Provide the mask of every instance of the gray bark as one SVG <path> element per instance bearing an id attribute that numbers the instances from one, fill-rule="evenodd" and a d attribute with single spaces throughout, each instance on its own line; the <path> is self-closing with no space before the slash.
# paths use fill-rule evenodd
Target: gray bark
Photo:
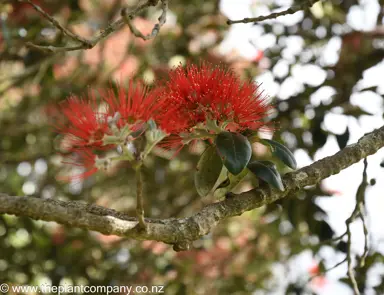
<path id="1" fill-rule="evenodd" d="M 276 201 L 289 195 L 293 194 L 307 186 L 316 184 L 328 177 L 338 173 L 344 169 L 377 152 L 384 144 L 384 126 L 364 136 L 356 143 L 348 146 L 334 155 L 327 157 L 301 169 L 284 175 L 283 180 L 285 191 L 281 192 L 266 185 L 237 195 L 233 194 L 225 200 L 205 206 L 202 210 L 187 218 L 152 219 L 146 218 L 147 225 L 146 230 L 136 226 L 138 223 L 136 219 L 111 209 L 80 202 L 67 202 L 33 197 L 11 196 L 4 194 L 0 194 L 0 213 L 21 216 L 26 216 L 38 220 L 53 221 L 73 227 L 77 227 L 100 232 L 104 234 L 112 234 L 140 240 L 155 240 L 173 244 L 175 250 L 186 250 L 192 241 L 196 240 L 210 232 L 221 220 L 231 217 Z"/>

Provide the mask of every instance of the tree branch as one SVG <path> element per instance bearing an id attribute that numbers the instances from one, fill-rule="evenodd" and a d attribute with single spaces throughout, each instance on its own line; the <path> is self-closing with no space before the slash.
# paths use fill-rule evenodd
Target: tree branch
<path id="1" fill-rule="evenodd" d="M 268 15 L 260 16 L 252 18 L 246 18 L 238 20 L 227 20 L 227 24 L 229 25 L 241 23 L 249 23 L 253 22 L 254 23 L 270 19 L 274 19 L 280 16 L 288 15 L 293 14 L 301 10 L 304 10 L 310 8 L 315 3 L 319 1 L 320 0 L 310 0 L 297 4 L 296 4 L 289 8 L 280 12 L 275 12 Z"/>
<path id="2" fill-rule="evenodd" d="M 40 7 L 29 0 L 18 0 L 19 2 L 26 3 L 30 4 L 35 10 L 41 14 L 53 25 L 60 30 L 63 34 L 80 43 L 86 48 L 91 48 L 93 47 L 91 43 L 87 40 L 75 34 L 61 25 L 59 22 L 43 10 Z"/>
<path id="3" fill-rule="evenodd" d="M 27 3 L 31 5 L 34 9 L 45 17 L 52 25 L 58 29 L 65 35 L 74 41 L 81 44 L 75 45 L 71 45 L 60 47 L 50 45 L 48 46 L 39 45 L 29 42 L 25 44 L 30 47 L 44 52 L 55 53 L 80 50 L 87 49 L 91 49 L 99 42 L 105 38 L 112 33 L 121 29 L 125 24 L 124 18 L 120 18 L 114 22 L 110 24 L 103 30 L 98 33 L 91 39 L 87 39 L 80 36 L 72 32 L 64 27 L 54 18 L 47 13 L 40 7 L 29 0 L 18 0 L 16 1 Z M 127 12 L 126 8 L 122 10 L 125 14 L 125 18 L 131 19 L 143 10 L 151 6 L 155 6 L 159 0 L 149 0 L 144 3 L 140 5 L 131 12 Z M 155 27 L 158 26 L 158 31 L 165 22 L 167 3 L 167 1 L 163 0 L 162 5 L 163 12 L 159 19 L 159 24 L 155 25 Z"/>
<path id="4" fill-rule="evenodd" d="M 309 185 L 315 185 L 323 179 L 338 173 L 344 169 L 375 153 L 384 146 L 384 126 L 364 136 L 356 143 L 348 146 L 334 155 L 323 159 L 291 173 L 287 173 L 283 178 L 285 189 L 284 193 L 265 185 L 253 190 L 236 195 L 223 201 L 207 205 L 199 212 L 187 218 L 152 219 L 146 218 L 147 227 L 145 232 L 136 227 L 137 220 L 117 211 L 94 205 L 85 204 L 80 202 L 69 202 L 31 197 L 10 196 L 0 193 L 0 213 L 11 214 L 49 221 L 55 221 L 61 224 L 97 231 L 106 234 L 112 234 L 142 240 L 155 240 L 173 244 L 175 250 L 186 250 L 192 241 L 196 240 L 210 232 L 220 221 L 226 218 L 239 215 L 245 212 L 276 201 Z"/>
<path id="5" fill-rule="evenodd" d="M 159 32 L 161 27 L 165 24 L 166 20 L 166 15 L 168 7 L 168 0 L 161 0 L 161 3 L 162 13 L 158 19 L 158 23 L 156 24 L 155 25 L 150 34 L 146 35 L 145 35 L 137 29 L 134 25 L 131 20 L 133 19 L 133 15 L 128 13 L 127 9 L 123 9 L 121 13 L 122 17 L 125 22 L 129 27 L 131 31 L 135 36 L 143 39 L 144 40 L 149 40 L 157 36 Z M 153 2 L 155 6 L 156 5 L 158 1 L 154 0 Z"/>

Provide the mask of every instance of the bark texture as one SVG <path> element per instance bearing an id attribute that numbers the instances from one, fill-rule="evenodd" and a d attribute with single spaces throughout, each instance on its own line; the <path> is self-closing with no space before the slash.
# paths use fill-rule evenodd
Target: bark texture
<path id="1" fill-rule="evenodd" d="M 284 174 L 283 181 L 286 190 L 282 192 L 265 185 L 237 195 L 233 194 L 225 200 L 205 206 L 202 210 L 187 218 L 151 219 L 145 219 L 147 225 L 145 230 L 137 225 L 138 223 L 136 219 L 111 209 L 81 202 L 67 202 L 33 197 L 11 196 L 0 193 L 0 214 L 13 214 L 19 216 L 26 216 L 38 220 L 53 221 L 73 227 L 77 227 L 100 232 L 104 234 L 112 234 L 142 240 L 156 240 L 174 245 L 176 251 L 188 249 L 191 242 L 207 234 L 222 220 L 229 217 L 240 215 L 245 212 L 276 201 L 300 190 L 306 186 L 313 185 L 330 176 L 338 173 L 344 169 L 375 153 L 384 146 L 384 126 L 364 136 L 356 143 L 348 146 L 334 155 L 325 158 L 291 173 Z"/>

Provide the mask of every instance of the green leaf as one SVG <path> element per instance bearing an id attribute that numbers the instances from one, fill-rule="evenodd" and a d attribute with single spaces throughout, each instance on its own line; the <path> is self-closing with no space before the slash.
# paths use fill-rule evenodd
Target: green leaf
<path id="1" fill-rule="evenodd" d="M 217 187 L 214 193 L 214 196 L 218 199 L 222 198 L 223 197 L 228 193 L 232 191 L 245 177 L 248 174 L 249 170 L 247 169 L 243 169 L 243 171 L 237 175 L 234 175 L 230 173 L 228 173 L 227 169 L 224 168 L 228 175 L 227 176 L 224 181 L 221 182 Z"/>
<path id="2" fill-rule="evenodd" d="M 207 195 L 213 188 L 219 177 L 223 165 L 220 156 L 218 155 L 214 146 L 209 146 L 202 155 L 197 165 L 196 170 L 194 177 L 194 181 L 196 189 L 199 195 L 203 197 Z"/>
<path id="3" fill-rule="evenodd" d="M 255 161 L 247 165 L 248 169 L 259 178 L 265 181 L 274 187 L 280 190 L 280 191 L 284 191 L 284 187 L 279 173 L 278 173 L 274 164 L 270 162 L 266 161 Z"/>
<path id="4" fill-rule="evenodd" d="M 345 132 L 344 133 L 340 135 L 336 135 L 337 142 L 339 146 L 340 150 L 341 149 L 345 148 L 349 139 L 350 135 L 349 128 L 347 127 Z"/>
<path id="5" fill-rule="evenodd" d="M 246 166 L 249 162 L 251 157 L 252 151 L 251 145 L 246 137 L 239 133 L 225 132 L 219 133 L 215 141 L 219 153 L 225 166 L 229 172 L 235 175 L 239 174 Z"/>
<path id="6" fill-rule="evenodd" d="M 267 139 L 261 139 L 260 142 L 269 146 L 270 146 L 273 155 L 280 159 L 284 164 L 293 169 L 297 169 L 297 163 L 292 153 L 287 147 L 280 143 L 276 141 Z"/>

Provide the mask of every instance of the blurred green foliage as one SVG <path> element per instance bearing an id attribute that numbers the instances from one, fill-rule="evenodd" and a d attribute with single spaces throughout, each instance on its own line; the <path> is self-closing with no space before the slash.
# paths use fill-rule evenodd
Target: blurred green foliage
<path id="1" fill-rule="evenodd" d="M 375 40 L 383 40 L 383 9 L 377 19 L 377 31 L 354 31 L 346 22 L 347 14 L 358 2 L 333 0 L 319 3 L 315 8 L 303 12 L 299 22 L 285 26 L 276 21 L 257 24 L 265 35 L 275 36 L 274 45 L 264 50 L 262 58 L 246 59 L 234 52 L 224 56 L 219 53 L 218 46 L 231 30 L 219 8 L 219 1 L 171 1 L 167 23 L 154 40 L 145 42 L 134 37 L 127 28 L 113 34 L 92 49 L 53 55 L 43 53 L 24 46 L 27 41 L 60 46 L 68 44 L 69 40 L 49 25 L 45 19 L 25 3 L 0 4 L 2 27 L 0 34 L 0 192 L 12 195 L 27 195 L 65 200 L 87 201 L 135 215 L 135 189 L 134 172 L 128 164 L 121 164 L 107 174 L 100 173 L 76 185 L 60 183 L 56 177 L 68 171 L 57 152 L 61 138 L 53 131 L 50 109 L 71 94 L 83 96 L 90 90 L 109 86 L 112 79 L 125 80 L 133 78 L 146 79 L 150 85 L 152 78 L 161 79 L 169 67 L 184 61 L 199 62 L 203 60 L 228 64 L 246 80 L 282 64 L 288 68 L 286 74 L 274 74 L 274 80 L 279 88 L 290 79 L 294 65 L 316 65 L 327 73 L 323 83 L 303 87 L 285 99 L 278 96 L 272 100 L 276 107 L 274 119 L 278 124 L 273 139 L 285 143 L 292 150 L 303 149 L 312 157 L 332 134 L 321 126 L 325 115 L 337 106 L 345 116 L 358 117 L 368 113 L 349 101 L 364 71 L 383 60 L 384 48 L 376 45 Z M 284 266 L 294 256 L 309 249 L 315 255 L 321 247 L 318 243 L 333 237 L 333 231 L 327 222 L 326 213 L 315 202 L 317 197 L 331 195 L 320 187 L 311 187 L 297 195 L 221 223 L 211 234 L 195 243 L 191 251 L 176 253 L 169 246 L 157 242 L 128 240 L 25 218 L 6 215 L 0 216 L 0 282 L 11 282 L 15 284 L 37 284 L 48 282 L 54 285 L 69 283 L 80 285 L 165 285 L 165 294 L 252 294 L 268 294 L 278 290 L 288 294 L 312 294 L 311 285 L 307 284 L 308 270 L 298 270 L 298 279 L 281 278 L 272 273 L 276 264 Z M 194 188 L 193 170 L 204 147 L 198 146 L 193 149 L 186 148 L 176 157 L 171 159 L 163 154 L 154 155 L 148 161 L 144 170 L 146 214 L 158 218 L 187 216 L 214 201 L 214 197 L 200 198 Z M 64 0 L 34 1 L 81 36 L 90 37 L 119 15 L 123 1 Z M 339 58 L 333 65 L 322 62 L 321 53 L 325 46 L 336 38 L 341 44 Z M 364 290 L 369 268 L 384 259 L 379 253 L 371 253 L 365 266 L 356 270 L 360 289 Z M 151 8 L 135 20 L 142 31 L 151 31 L 159 11 Z M 334 93 L 325 103 L 311 104 L 311 95 L 328 86 Z M 289 58 L 285 51 L 290 42 L 302 42 L 303 48 Z M 270 160 L 271 155 L 258 148 L 257 159 Z M 345 133 L 337 138 L 340 147 L 344 147 L 349 135 Z M 250 177 L 239 190 L 249 189 L 255 184 Z M 382 281 L 377 288 L 377 294 L 383 292 L 384 286 Z M 341 244 L 335 251 L 346 252 Z M 271 9 L 279 4 L 269 1 Z M 377 92 L 376 86 L 372 88 L 363 90 Z"/>

